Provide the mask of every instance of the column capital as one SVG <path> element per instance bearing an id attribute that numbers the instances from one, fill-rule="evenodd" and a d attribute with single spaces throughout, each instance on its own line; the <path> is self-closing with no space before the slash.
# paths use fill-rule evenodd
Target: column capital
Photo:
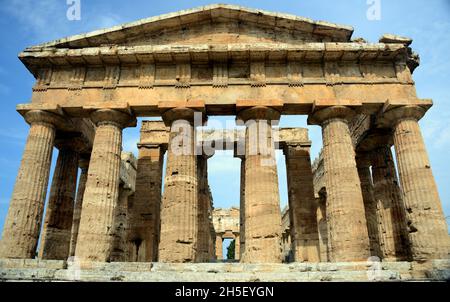
<path id="1" fill-rule="evenodd" d="M 274 108 L 266 106 L 255 106 L 253 107 L 247 108 L 242 110 L 238 112 L 237 117 L 237 119 L 243 120 L 245 122 L 249 120 L 274 120 L 278 121 L 280 118 L 281 114 L 282 113 Z"/>
<path id="2" fill-rule="evenodd" d="M 100 109 L 91 113 L 90 117 L 92 121 L 96 124 L 96 126 L 107 124 L 117 125 L 116 126 L 122 129 L 127 127 L 136 125 L 136 118 L 130 114 L 121 111 L 110 109 Z"/>
<path id="3" fill-rule="evenodd" d="M 173 122 L 179 120 L 183 120 L 187 121 L 192 124 L 194 124 L 196 114 L 201 114 L 201 120 L 202 126 L 206 121 L 206 115 L 201 111 L 196 110 L 194 109 L 183 107 L 176 107 L 178 108 L 173 108 L 166 111 L 162 113 L 162 118 L 166 126 L 171 126 Z"/>
<path id="4" fill-rule="evenodd" d="M 424 116 L 427 110 L 426 108 L 416 105 L 404 105 L 406 106 L 397 107 L 386 111 L 382 113 L 377 122 L 380 126 L 389 127 L 395 127 L 397 123 L 403 120 L 410 119 L 418 121 Z"/>
<path id="5" fill-rule="evenodd" d="M 283 153 L 285 156 L 292 155 L 293 152 L 298 151 L 304 153 L 304 155 L 308 155 L 309 156 L 310 149 L 310 145 L 304 143 L 306 142 L 286 141 L 284 144 L 283 149 Z"/>
<path id="6" fill-rule="evenodd" d="M 24 117 L 27 123 L 31 124 L 29 125 L 35 124 L 39 124 L 41 123 L 50 125 L 55 128 L 64 128 L 66 127 L 68 122 L 67 121 L 63 116 L 50 112 L 42 110 L 32 110 L 25 113 Z"/>
<path id="7" fill-rule="evenodd" d="M 61 139 L 63 138 L 57 138 L 55 141 L 55 146 L 60 150 L 67 149 L 79 153 L 85 152 L 89 147 L 87 142 L 81 137 L 75 137 L 71 138 L 67 138 Z"/>
<path id="8" fill-rule="evenodd" d="M 150 148 L 148 149 L 155 148 L 160 148 L 161 146 L 161 144 L 153 143 L 137 143 L 137 147 L 138 149 L 143 148 Z"/>
<path id="9" fill-rule="evenodd" d="M 317 110 L 311 114 L 308 118 L 308 124 L 313 125 L 321 125 L 327 121 L 333 119 L 337 119 L 344 120 L 348 122 L 351 118 L 353 118 L 356 113 L 352 108 L 345 106 L 338 105 L 340 106 L 332 106 Z"/>
<path id="10" fill-rule="evenodd" d="M 372 153 L 370 152 L 357 152 L 355 157 L 358 169 L 359 168 L 367 168 L 371 166 L 372 164 Z"/>
<path id="11" fill-rule="evenodd" d="M 83 171 L 88 169 L 90 160 L 89 158 L 85 156 L 81 156 L 78 161 L 78 165 L 81 170 Z"/>
<path id="12" fill-rule="evenodd" d="M 369 152 L 380 148 L 386 146 L 390 146 L 393 144 L 392 139 L 392 129 L 388 128 L 377 128 L 373 129 L 370 129 L 365 137 L 357 146 L 356 152 Z"/>

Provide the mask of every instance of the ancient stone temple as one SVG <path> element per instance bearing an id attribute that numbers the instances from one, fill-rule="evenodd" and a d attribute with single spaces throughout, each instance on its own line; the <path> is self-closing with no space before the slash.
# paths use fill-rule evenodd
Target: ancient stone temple
<path id="1" fill-rule="evenodd" d="M 377 43 L 352 38 L 353 28 L 290 15 L 219 4 L 172 13 L 29 47 L 19 54 L 19 58 L 36 79 L 31 100 L 16 107 L 30 127 L 0 243 L 0 279 L 199 281 L 259 280 L 282 281 L 317 280 L 379 280 L 444 279 L 450 277 L 450 241 L 440 199 L 418 122 L 432 105 L 432 100 L 417 98 L 412 74 L 420 60 L 411 47 L 412 39 L 384 34 Z M 235 157 L 241 159 L 239 209 L 224 211 L 215 210 L 208 178 L 208 160 L 216 150 L 233 150 Z M 321 126 L 323 147 L 319 158 L 312 164 L 310 153 L 311 142 L 306 128 L 279 128 L 277 124 L 282 115 L 307 115 L 309 125 Z M 289 208 L 281 212 L 275 149 L 282 149 L 286 163 Z M 137 158 L 121 149 L 123 129 L 137 126 L 137 118 L 160 118 L 142 121 Z M 237 129 L 205 130 L 209 116 L 236 116 Z M 220 263 L 223 238 L 236 239 L 236 263 Z M 59 150 L 47 201 L 53 147 Z M 380 269 L 368 270 L 374 262 Z"/>

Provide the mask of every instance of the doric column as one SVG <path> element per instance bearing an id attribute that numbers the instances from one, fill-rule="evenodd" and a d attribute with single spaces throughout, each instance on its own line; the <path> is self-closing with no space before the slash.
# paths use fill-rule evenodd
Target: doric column
<path id="1" fill-rule="evenodd" d="M 166 111 L 163 115 L 163 119 L 167 125 L 171 128 L 168 151 L 166 172 L 164 186 L 164 191 L 161 208 L 161 229 L 159 249 L 159 260 L 162 262 L 194 262 L 196 258 L 198 235 L 198 191 L 197 168 L 197 157 L 194 151 L 195 142 L 194 115 L 194 110 L 185 108 L 176 108 Z"/>
<path id="2" fill-rule="evenodd" d="M 198 199 L 198 235 L 197 257 L 196 262 L 208 262 L 209 258 L 209 240 L 208 238 L 210 234 L 209 215 L 210 198 L 209 193 L 209 187 L 207 177 L 207 161 L 208 157 L 205 155 L 198 155 L 197 159 L 198 179 L 199 188 Z"/>
<path id="3" fill-rule="evenodd" d="M 375 197 L 378 202 L 378 212 L 380 220 L 380 238 L 382 258 L 389 261 L 396 260 L 407 260 L 410 248 L 409 245 L 405 209 L 402 201 L 400 188 L 398 184 L 395 166 L 393 159 L 391 150 L 389 145 L 385 145 L 377 147 L 373 152 L 372 171 L 374 186 L 374 191 Z"/>
<path id="4" fill-rule="evenodd" d="M 55 114 L 38 110 L 32 110 L 25 114 L 26 121 L 31 125 L 21 162 L 3 230 L 3 234 L 0 247 L 0 258 L 34 258 L 41 228 L 41 224 L 45 202 L 55 136 L 55 128 L 65 122 L 63 118 Z"/>
<path id="5" fill-rule="evenodd" d="M 388 111 L 383 114 L 383 119 L 393 127 L 393 136 L 399 174 L 403 198 L 406 208 L 406 212 L 412 256 L 414 260 L 422 260 L 449 257 L 450 243 L 447 226 L 443 212 L 437 188 L 432 172 L 425 145 L 421 133 L 418 121 L 424 114 L 426 110 L 418 106 L 403 106 Z"/>
<path id="6" fill-rule="evenodd" d="M 272 108 L 260 106 L 256 106 L 239 112 L 238 117 L 246 123 L 245 146 L 245 203 L 244 207 L 245 215 L 244 225 L 245 233 L 245 249 L 242 262 L 253 263 L 251 262 L 259 263 L 264 262 L 277 263 L 282 261 L 281 248 L 281 214 L 279 198 L 278 177 L 275 156 L 274 143 L 272 135 L 272 121 L 278 121 L 280 117 L 280 113 Z"/>
<path id="7" fill-rule="evenodd" d="M 212 209 L 210 209 L 209 216 L 210 217 L 209 222 L 209 259 L 211 260 L 215 260 L 216 258 L 216 247 L 215 249 L 216 241 L 215 243 L 216 238 L 216 234 L 214 228 L 214 226 L 212 220 Z"/>
<path id="8" fill-rule="evenodd" d="M 315 198 L 314 193 L 313 179 L 309 149 L 309 146 L 303 146 L 298 143 L 286 143 L 284 150 L 287 176 L 290 219 L 290 229 L 294 261 L 299 262 L 320 262 L 317 219 Z"/>
<path id="9" fill-rule="evenodd" d="M 370 173 L 371 159 L 370 154 L 366 153 L 358 153 L 356 157 L 357 168 L 360 181 L 363 198 L 364 205 L 370 246 L 370 252 L 371 256 L 377 256 L 381 258 L 380 242 L 379 225 L 377 209 L 377 204 L 376 200 L 374 196 L 374 189 L 371 172 Z"/>
<path id="10" fill-rule="evenodd" d="M 316 111 L 307 121 L 311 124 L 320 124 L 322 128 L 324 171 L 325 184 L 327 195 L 327 203 L 326 208 L 327 214 L 328 236 L 330 260 L 334 262 L 347 261 L 366 261 L 370 254 L 370 248 L 361 187 L 355 160 L 355 154 L 348 125 L 348 119 L 352 117 L 354 111 L 349 108 L 342 106 L 334 106 Z"/>
<path id="11" fill-rule="evenodd" d="M 78 165 L 81 171 L 78 182 L 78 186 L 76 196 L 75 204 L 73 214 L 70 248 L 69 256 L 75 256 L 75 251 L 78 233 L 82 207 L 84 193 L 87 179 L 89 163 L 89 157 L 81 157 L 78 162 Z"/>
<path id="12" fill-rule="evenodd" d="M 61 142 L 57 142 L 59 152 L 53 177 L 43 228 L 39 258 L 44 259 L 65 260 L 70 256 L 70 244 L 77 179 L 78 169 L 78 161 L 81 144 L 77 139 L 73 139 Z"/>
<path id="13" fill-rule="evenodd" d="M 320 262 L 330 262 L 329 255 L 328 236 L 328 232 L 326 216 L 326 193 L 324 188 L 319 192 L 319 196 L 317 199 L 318 206 L 317 209 L 317 219 L 319 238 Z"/>
<path id="14" fill-rule="evenodd" d="M 240 258 L 240 236 L 236 235 L 235 238 L 235 260 L 239 260 Z"/>
<path id="15" fill-rule="evenodd" d="M 76 257 L 84 261 L 109 261 L 110 259 L 113 235 L 114 210 L 118 203 L 119 191 L 119 173 L 121 160 L 122 142 L 122 129 L 127 126 L 135 124 L 135 119 L 128 114 L 119 111 L 107 109 L 94 111 L 90 117 L 97 126 L 91 155 L 85 192 L 83 199 L 82 212 L 75 254 Z"/>
<path id="16" fill-rule="evenodd" d="M 111 256 L 110 260 L 113 262 L 124 262 L 128 260 L 127 232 L 128 226 L 128 214 L 127 216 L 128 197 L 134 192 L 128 187 L 126 185 L 120 185 L 119 192 L 118 203 L 114 210 L 114 230 L 112 246 L 111 251 Z"/>
<path id="17" fill-rule="evenodd" d="M 216 244 L 215 242 L 216 258 L 218 260 L 223 260 L 223 241 L 222 234 L 216 234 Z"/>
<path id="18" fill-rule="evenodd" d="M 159 144 L 138 144 L 139 151 L 137 163 L 136 187 L 134 195 L 130 198 L 128 211 L 129 215 L 129 228 L 128 243 L 131 247 L 130 252 L 130 261 L 145 262 L 157 261 L 158 255 L 158 248 L 160 229 L 160 211 L 162 183 L 162 173 L 165 149 L 166 148 Z"/>
<path id="19" fill-rule="evenodd" d="M 239 259 L 243 259 L 243 255 L 245 250 L 245 156 L 243 155 L 235 155 L 235 157 L 237 157 L 241 159 L 240 170 L 240 204 L 239 231 L 240 229 L 239 238 L 240 245 L 239 254 Z"/>

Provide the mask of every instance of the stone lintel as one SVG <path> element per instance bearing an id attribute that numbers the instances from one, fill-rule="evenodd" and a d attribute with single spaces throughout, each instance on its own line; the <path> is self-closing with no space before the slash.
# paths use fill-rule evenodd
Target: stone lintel
<path id="1" fill-rule="evenodd" d="M 158 108 L 160 112 L 164 112 L 171 109 L 182 108 L 186 108 L 195 110 L 203 112 L 205 111 L 205 102 L 202 100 L 177 100 L 173 101 L 160 101 L 158 104 Z"/>
<path id="2" fill-rule="evenodd" d="M 272 99 L 274 100 L 266 99 L 237 99 L 236 102 L 236 111 L 239 111 L 258 106 L 262 106 L 275 109 L 275 110 L 282 111 L 284 105 L 282 100 Z"/>
<path id="3" fill-rule="evenodd" d="M 172 101 L 165 105 L 161 102 L 161 106 L 168 106 L 166 108 L 155 106 L 151 107 L 145 99 L 141 102 L 137 101 L 130 105 L 120 101 L 92 102 L 91 105 L 76 106 L 66 105 L 58 106 L 47 103 L 39 103 L 17 104 L 16 109 L 23 117 L 29 110 L 43 110 L 72 117 L 88 117 L 92 111 L 99 109 L 112 109 L 127 112 L 136 116 L 161 116 L 161 109 L 165 110 L 182 105 L 186 105 L 188 102 L 184 100 Z M 428 108 L 432 106 L 432 101 L 428 99 L 410 98 L 412 99 L 392 99 L 388 101 L 372 102 L 358 102 L 354 100 L 349 100 L 336 98 L 336 99 L 321 100 L 299 103 L 293 103 L 281 105 L 281 114 L 297 114 L 306 115 L 320 108 L 335 105 L 355 106 L 359 108 L 358 110 L 367 113 L 378 113 L 384 105 L 386 110 L 392 107 L 406 105 L 418 105 Z M 208 115 L 235 115 L 237 111 L 238 101 L 222 103 L 215 100 L 204 100 L 204 112 Z M 203 107 L 196 101 L 194 106 L 193 101 L 189 101 L 195 109 L 199 110 Z M 251 105 L 246 100 L 244 104 L 240 101 L 244 105 Z M 276 105 L 280 108 L 280 104 Z M 261 101 L 258 105 L 261 105 Z"/>
<path id="4" fill-rule="evenodd" d="M 362 102 L 358 100 L 352 99 L 318 99 L 314 101 L 312 111 L 314 112 L 318 110 L 333 106 L 343 106 L 355 108 L 360 107 L 362 106 Z"/>

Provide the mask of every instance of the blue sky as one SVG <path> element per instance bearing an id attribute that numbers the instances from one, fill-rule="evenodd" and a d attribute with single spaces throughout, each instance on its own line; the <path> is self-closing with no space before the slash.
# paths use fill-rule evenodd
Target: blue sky
<path id="1" fill-rule="evenodd" d="M 370 21 L 366 15 L 371 0 L 349 0 L 345 1 L 319 0 L 312 1 L 298 0 L 265 0 L 249 1 L 227 1 L 227 3 L 268 10 L 283 12 L 305 17 L 353 26 L 355 30 L 353 37 L 363 37 L 371 42 L 376 42 L 383 33 L 392 33 L 413 38 L 412 48 L 421 55 L 421 66 L 415 70 L 414 76 L 419 98 L 433 98 L 434 106 L 421 122 L 422 131 L 425 139 L 446 216 L 450 216 L 450 166 L 448 158 L 450 147 L 450 80 L 450 37 L 450 1 L 444 0 L 421 1 L 415 0 L 381 0 L 381 20 Z M 16 104 L 29 102 L 34 79 L 17 58 L 17 54 L 26 47 L 66 36 L 124 23 L 147 17 L 213 3 L 214 1 L 173 0 L 165 1 L 132 0 L 127 1 L 111 0 L 81 0 L 81 21 L 69 21 L 66 17 L 67 5 L 65 0 L 0 0 L 0 95 L 2 105 L 0 113 L 0 226 L 2 229 L 29 127 L 15 110 Z M 239 181 L 240 161 L 227 152 L 218 152 L 209 162 L 209 179 L 216 207 L 239 206 Z M 281 202 L 283 206 L 287 203 L 286 172 L 283 156 L 279 155 L 278 164 Z M 136 144 L 139 134 L 138 128 L 124 130 L 124 149 L 136 152 Z M 310 137 L 313 142 L 312 157 L 316 156 L 321 147 L 321 135 L 319 126 L 308 127 L 310 131 Z M 306 117 L 300 116 L 282 117 L 280 126 L 306 127 Z M 57 153 L 53 157 L 55 162 Z"/>

